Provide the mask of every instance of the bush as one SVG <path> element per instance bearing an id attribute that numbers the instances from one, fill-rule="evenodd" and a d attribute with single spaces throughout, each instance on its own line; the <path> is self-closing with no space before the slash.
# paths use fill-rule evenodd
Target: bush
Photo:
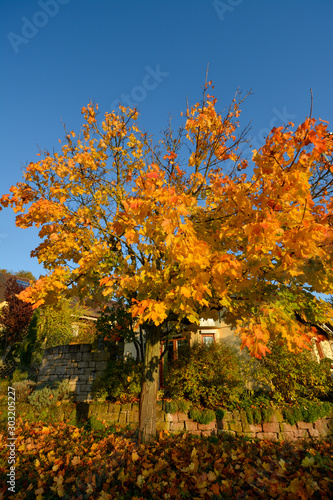
<path id="1" fill-rule="evenodd" d="M 241 402 L 233 407 L 245 411 L 247 419 L 249 424 L 258 424 L 261 422 L 268 422 L 273 414 L 275 407 L 274 403 L 270 400 L 270 396 L 264 391 L 256 391 L 258 392 L 251 391 L 253 392 L 244 393 Z"/>
<path id="2" fill-rule="evenodd" d="M 24 371 L 20 368 L 16 368 L 12 376 L 12 383 L 16 382 L 20 382 L 28 379 L 28 372 L 26 371 Z"/>
<path id="3" fill-rule="evenodd" d="M 225 410 L 221 408 L 219 408 L 215 410 L 216 420 L 219 421 L 223 420 L 223 419 L 225 415 Z"/>
<path id="4" fill-rule="evenodd" d="M 8 394 L 8 386 L 10 386 L 9 380 L 7 379 L 0 379 L 0 396 L 3 396 Z"/>
<path id="5" fill-rule="evenodd" d="M 201 424 L 208 424 L 215 420 L 216 416 L 215 411 L 209 409 L 205 409 L 201 410 L 196 408 L 192 408 L 189 412 L 189 417 L 193 420 Z"/>
<path id="6" fill-rule="evenodd" d="M 314 422 L 329 415 L 333 408 L 333 404 L 329 402 L 315 402 L 301 399 L 298 403 L 292 406 L 284 406 L 282 411 L 285 419 L 292 425 L 300 421 L 310 422 Z"/>
<path id="7" fill-rule="evenodd" d="M 260 364 L 263 369 L 261 372 L 261 380 L 263 379 L 272 387 L 272 397 L 278 402 L 291 402 L 303 398 L 310 400 L 332 401 L 333 389 L 333 380 L 331 376 L 330 367 L 332 361 L 326 358 L 319 363 L 314 359 L 312 352 L 307 351 L 297 354 L 292 353 L 284 346 L 273 343 L 269 346 L 272 352 L 260 360 Z M 260 373 L 256 374 L 260 377 Z"/>
<path id="8" fill-rule="evenodd" d="M 36 384 L 36 383 L 30 380 L 22 380 L 24 381 L 15 382 L 11 385 L 15 390 L 15 398 L 17 402 L 21 402 L 28 403 L 28 398 L 33 391 Z"/>
<path id="9" fill-rule="evenodd" d="M 183 400 L 177 400 L 179 401 L 174 400 L 176 401 L 168 401 L 164 402 L 163 408 L 166 413 L 176 413 L 178 412 L 187 413 L 191 407 L 191 403 Z"/>
<path id="10" fill-rule="evenodd" d="M 56 382 L 50 386 L 46 385 L 42 385 L 35 390 L 28 398 L 29 403 L 33 406 L 40 410 L 48 406 L 55 404 L 60 401 L 66 400 L 68 398 L 70 390 L 69 387 L 69 383 L 66 379 L 61 382 Z"/>
<path id="11" fill-rule="evenodd" d="M 110 360 L 102 377 L 95 381 L 92 388 L 95 399 L 107 399 L 113 401 L 117 400 L 123 402 L 131 402 L 139 398 L 141 390 L 142 365 L 132 358 L 127 358 L 129 359 Z"/>
<path id="12" fill-rule="evenodd" d="M 236 353 L 233 349 L 222 343 L 201 344 L 195 343 L 184 352 L 182 358 L 176 360 L 171 364 L 168 372 L 165 378 L 165 386 L 173 399 L 187 399 L 199 407 L 214 408 L 227 405 L 228 402 L 238 402 L 244 389 L 240 368 L 240 363 Z"/>

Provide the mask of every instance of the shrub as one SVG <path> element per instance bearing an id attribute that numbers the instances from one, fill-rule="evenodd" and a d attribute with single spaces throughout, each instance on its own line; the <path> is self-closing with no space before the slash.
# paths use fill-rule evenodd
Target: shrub
<path id="1" fill-rule="evenodd" d="M 42 385 L 35 390 L 28 398 L 29 403 L 35 407 L 40 410 L 47 406 L 55 404 L 59 401 L 67 399 L 70 391 L 69 386 L 69 381 L 65 380 L 61 382 L 55 382 L 50 386 Z"/>
<path id="2" fill-rule="evenodd" d="M 286 346 L 279 345 L 276 343 L 271 343 L 270 348 L 272 352 L 260 360 L 261 372 L 257 372 L 257 377 L 265 380 L 272 389 L 272 397 L 278 402 L 291 402 L 303 398 L 310 400 L 332 400 L 333 390 L 333 380 L 331 376 L 330 367 L 332 361 L 326 358 L 319 363 L 314 359 L 312 352 L 304 351 L 298 354 L 291 353 Z"/>
<path id="3" fill-rule="evenodd" d="M 191 403 L 183 400 L 175 400 L 173 401 L 168 401 L 164 402 L 163 408 L 166 413 L 176 413 L 178 412 L 187 413 L 191 407 Z"/>
<path id="4" fill-rule="evenodd" d="M 223 409 L 219 409 L 219 408 L 215 410 L 216 419 L 217 421 L 221 421 L 224 417 L 225 415 L 225 410 Z"/>
<path id="5" fill-rule="evenodd" d="M 6 379 L 1 379 L 0 382 L 0 394 L 1 396 L 9 394 L 8 393 L 8 386 L 10 385 L 8 380 Z"/>
<path id="6" fill-rule="evenodd" d="M 24 381 L 15 382 L 11 385 L 15 390 L 15 398 L 17 402 L 21 402 L 28 403 L 28 399 L 29 395 L 33 392 L 36 383 L 30 380 L 22 380 Z"/>
<path id="7" fill-rule="evenodd" d="M 184 352 L 183 356 L 172 363 L 165 378 L 165 387 L 169 392 L 171 397 L 175 399 L 186 399 L 198 406 L 210 408 L 214 409 L 231 401 L 235 402 L 238 401 L 244 389 L 243 383 L 240 371 L 240 364 L 236 353 L 233 349 L 222 343 L 201 344 L 195 343 Z"/>
<path id="8" fill-rule="evenodd" d="M 127 360 L 122 359 L 109 361 L 106 369 L 102 377 L 95 381 L 92 388 L 95 398 L 101 399 L 116 400 L 123 402 L 131 402 L 140 397 L 141 387 L 142 365 L 132 358 L 125 359 Z"/>
<path id="9" fill-rule="evenodd" d="M 310 422 L 314 422 L 329 415 L 333 408 L 333 404 L 329 402 L 317 402 L 301 399 L 298 403 L 292 406 L 284 406 L 282 411 L 285 419 L 292 425 L 300 421 Z"/>
<path id="10" fill-rule="evenodd" d="M 216 416 L 215 411 L 209 409 L 205 409 L 201 410 L 197 408 L 192 408 L 189 412 L 189 417 L 193 420 L 201 424 L 208 424 L 215 420 Z"/>
<path id="11" fill-rule="evenodd" d="M 28 379 L 28 372 L 23 370 L 19 368 L 16 368 L 12 376 L 12 383 L 16 382 L 20 382 Z"/>

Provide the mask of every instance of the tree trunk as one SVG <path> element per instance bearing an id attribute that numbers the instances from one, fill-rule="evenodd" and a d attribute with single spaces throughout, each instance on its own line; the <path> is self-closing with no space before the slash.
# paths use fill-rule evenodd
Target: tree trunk
<path id="1" fill-rule="evenodd" d="M 12 345 L 8 345 L 4 351 L 0 361 L 3 363 L 4 363 L 6 359 L 9 354 L 10 350 L 12 349 Z"/>
<path id="2" fill-rule="evenodd" d="M 158 386 L 159 374 L 160 342 L 160 328 L 155 326 L 149 326 L 147 329 L 145 326 L 146 336 L 144 366 L 142 380 L 140 401 L 139 426 L 140 441 L 147 444 L 156 438 L 156 407 Z"/>

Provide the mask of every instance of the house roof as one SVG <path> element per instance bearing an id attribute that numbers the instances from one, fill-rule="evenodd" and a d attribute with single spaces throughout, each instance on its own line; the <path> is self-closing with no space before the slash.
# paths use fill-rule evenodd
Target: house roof
<path id="1" fill-rule="evenodd" d="M 7 281 L 11 278 L 15 278 L 18 284 L 22 286 L 24 288 L 28 287 L 30 284 L 30 280 L 26 278 L 14 275 L 7 273 L 0 272 L 0 304 L 1 304 L 6 301 L 5 300 L 5 293 L 6 285 Z"/>

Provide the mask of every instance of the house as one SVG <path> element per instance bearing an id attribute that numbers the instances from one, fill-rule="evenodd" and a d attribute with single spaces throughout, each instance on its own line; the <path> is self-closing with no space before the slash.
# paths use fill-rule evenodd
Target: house
<path id="1" fill-rule="evenodd" d="M 200 342 L 206 344 L 212 342 L 223 341 L 228 345 L 239 351 L 240 347 L 240 339 L 236 336 L 232 327 L 224 322 L 221 313 L 214 318 L 201 318 L 199 326 L 194 328 L 190 335 L 190 342 Z M 313 354 L 318 362 L 325 357 L 333 360 L 333 326 L 321 324 L 316 326 L 318 333 L 318 338 L 313 338 Z M 163 385 L 163 373 L 169 363 L 180 355 L 183 347 L 189 343 L 185 336 L 178 335 L 168 340 L 168 347 L 163 341 L 161 348 L 161 355 L 166 346 L 167 351 L 163 357 L 160 366 L 160 385 Z M 136 350 L 133 343 L 125 343 L 124 348 L 124 353 L 125 357 L 131 357 L 136 358 Z"/>
<path id="2" fill-rule="evenodd" d="M 328 358 L 333 360 L 333 329 L 332 325 L 328 324 L 321 324 L 316 326 L 318 333 L 321 337 L 321 339 L 312 339 L 313 347 L 313 351 L 316 358 L 318 362 L 324 358 Z M 333 363 L 332 366 L 333 369 Z"/>
<path id="3" fill-rule="evenodd" d="M 18 284 L 24 288 L 28 287 L 30 284 L 30 280 L 26 278 L 14 275 L 8 273 L 0 272 L 0 311 L 6 302 L 5 299 L 5 295 L 6 285 L 7 281 L 11 278 L 15 278 Z"/>
<path id="4" fill-rule="evenodd" d="M 222 340 L 235 347 L 239 347 L 239 342 L 232 329 L 230 326 L 223 322 L 220 314 L 215 319 L 211 318 L 200 320 L 200 325 L 191 332 L 191 343 L 196 341 L 205 343 L 214 342 Z M 168 351 L 168 355 L 170 358 L 177 354 L 178 351 L 186 341 L 185 336 L 178 335 L 169 340 Z M 136 358 L 136 350 L 133 343 L 125 343 L 124 348 L 124 356 Z"/>

